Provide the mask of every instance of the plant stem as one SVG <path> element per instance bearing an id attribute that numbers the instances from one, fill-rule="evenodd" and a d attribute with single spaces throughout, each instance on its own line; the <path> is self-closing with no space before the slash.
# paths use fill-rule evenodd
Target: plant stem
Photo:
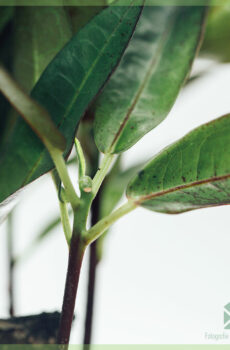
<path id="1" fill-rule="evenodd" d="M 63 303 L 62 311 L 59 329 L 58 338 L 58 344 L 68 345 L 70 337 L 72 322 L 74 314 L 75 304 L 78 286 L 82 262 L 86 246 L 83 243 L 79 234 L 73 234 L 72 237 L 70 248 L 67 274 L 65 288 Z M 64 346 L 60 349 L 68 349 L 68 347 Z"/>
<path id="2" fill-rule="evenodd" d="M 60 216 L 63 229 L 68 246 L 70 245 L 70 243 L 72 235 L 72 231 L 70 223 L 68 210 L 67 205 L 65 202 L 64 203 L 60 197 L 59 198 L 59 202 Z M 57 192 L 59 195 L 60 184 L 61 186 L 61 181 L 57 172 L 56 169 L 51 172 L 51 176 L 53 180 Z"/>
<path id="3" fill-rule="evenodd" d="M 115 222 L 123 216 L 127 214 L 133 210 L 137 207 L 135 203 L 131 202 L 127 202 L 122 206 L 106 217 L 101 220 L 95 225 L 85 233 L 85 237 L 84 238 L 87 245 L 88 245 L 94 241 L 98 238 Z"/>
<path id="4" fill-rule="evenodd" d="M 72 235 L 72 231 L 69 218 L 69 215 L 66 203 L 59 201 L 60 214 L 61 218 L 62 225 L 66 240 L 68 245 L 70 245 Z"/>
<path id="5" fill-rule="evenodd" d="M 13 214 L 12 211 L 8 216 L 7 227 L 7 231 L 8 259 L 9 278 L 8 283 L 9 301 L 9 314 L 12 318 L 14 315 L 15 306 L 14 299 L 14 267 L 13 248 Z"/>
<path id="6" fill-rule="evenodd" d="M 74 188 L 71 180 L 69 176 L 65 162 L 61 152 L 57 149 L 52 148 L 48 148 L 51 156 L 53 160 L 60 178 L 64 186 L 66 193 L 67 196 L 73 209 L 75 209 L 79 206 L 80 202 L 80 200 Z"/>
<path id="7" fill-rule="evenodd" d="M 86 344 L 85 350 L 89 350 L 89 344 L 91 344 L 92 331 L 93 321 L 94 299 L 95 294 L 96 276 L 97 266 L 99 261 L 97 254 L 97 240 L 91 244 L 89 248 L 90 251 L 89 258 L 88 279 L 87 298 L 86 313 L 85 324 L 83 344 Z M 101 192 L 100 190 L 92 204 L 91 213 L 92 217 L 91 218 L 91 226 L 93 226 L 97 223 L 99 219 L 100 197 Z"/>
<path id="8" fill-rule="evenodd" d="M 97 255 L 97 240 L 90 245 L 89 253 L 90 253 L 89 259 L 88 278 L 87 297 L 86 316 L 85 321 L 84 338 L 83 342 L 85 350 L 89 350 L 89 346 L 91 343 L 92 333 L 93 323 L 94 305 L 95 293 L 96 279 L 97 273 L 96 275 L 98 262 Z"/>
<path id="9" fill-rule="evenodd" d="M 110 166 L 115 156 L 116 155 L 110 154 L 106 154 L 103 159 L 95 176 L 93 180 L 92 189 L 93 197 L 95 198 L 101 185 L 101 184 L 103 181 L 108 172 Z"/>

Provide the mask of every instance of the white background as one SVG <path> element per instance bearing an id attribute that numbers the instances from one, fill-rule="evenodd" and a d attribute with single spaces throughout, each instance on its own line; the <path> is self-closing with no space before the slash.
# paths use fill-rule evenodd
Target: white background
<path id="1" fill-rule="evenodd" d="M 230 229 L 229 224 L 230 208 L 226 206 L 217 208 L 205 209 L 175 216 L 154 213 L 143 209 L 138 209 L 119 221 L 113 228 L 105 243 L 103 260 L 100 264 L 98 272 L 93 342 L 101 344 L 105 343 L 156 344 L 190 344 L 215 343 L 215 341 L 205 339 L 204 333 L 220 333 L 224 332 L 223 317 L 224 305 L 230 302 L 230 277 L 229 273 L 230 255 Z M 179 138 L 198 125 L 230 112 L 229 84 L 230 80 L 230 65 L 211 65 L 211 71 L 201 78 L 185 88 L 180 95 L 173 109 L 166 120 L 131 149 L 124 154 L 124 168 L 150 158 L 161 149 Z M 67 248 L 61 228 L 59 226 L 30 256 L 19 264 L 16 270 L 16 315 L 25 315 L 49 311 L 60 310 L 63 293 L 67 260 Z M 49 176 L 45 176 L 31 185 L 22 193 L 20 202 L 15 212 L 15 253 L 19 254 L 58 211 L 56 194 Z M 7 316 L 6 223 L 0 227 L 0 313 L 1 317 Z M 83 265 L 77 303 L 77 321 L 72 333 L 72 343 L 82 343 L 86 290 L 87 255 Z M 229 336 L 229 340 L 225 343 L 230 343 L 230 331 L 225 331 Z M 71 172 L 75 176 L 76 168 Z"/>

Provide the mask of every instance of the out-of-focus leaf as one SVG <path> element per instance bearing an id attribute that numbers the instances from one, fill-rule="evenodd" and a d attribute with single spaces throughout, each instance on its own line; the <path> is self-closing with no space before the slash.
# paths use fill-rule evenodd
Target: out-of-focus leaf
<path id="1" fill-rule="evenodd" d="M 22 85 L 26 92 L 30 92 L 47 66 L 56 55 L 72 37 L 71 25 L 68 17 L 65 11 L 62 7 L 37 6 L 18 6 L 16 9 L 14 25 L 14 66 L 13 70 L 15 79 Z"/>
<path id="2" fill-rule="evenodd" d="M 23 7 L 18 6 L 15 11 L 14 22 L 12 53 L 13 60 L 11 69 L 14 77 L 19 84 L 24 88 L 25 92 L 29 93 L 32 89 L 46 67 L 58 52 L 70 39 L 72 35 L 70 22 L 66 13 L 62 7 L 35 7 L 31 6 Z M 3 145 L 7 140 L 15 125 L 18 115 L 15 110 L 12 110 L 7 117 L 6 129 L 4 131 L 4 136 L 2 141 Z"/>
<path id="3" fill-rule="evenodd" d="M 203 28 L 206 9 L 201 6 L 183 7 L 155 6 L 147 7 L 144 10 L 132 40 L 122 59 L 121 63 L 94 106 L 96 116 L 95 121 L 95 138 L 98 148 L 104 153 L 119 153 L 129 148 L 148 132 L 162 122 L 169 112 L 191 68 L 192 63 L 198 49 Z"/>
<path id="4" fill-rule="evenodd" d="M 119 202 L 125 192 L 127 186 L 130 180 L 143 165 L 136 165 L 122 172 L 121 161 L 121 156 L 119 156 L 113 168 L 105 179 L 103 183 L 99 194 L 100 202 L 99 215 L 99 219 L 103 218 L 110 214 Z M 108 229 L 96 242 L 97 255 L 98 263 L 102 258 L 103 254 L 103 250 L 104 240 L 109 231 Z"/>
<path id="5" fill-rule="evenodd" d="M 180 140 L 163 151 L 146 165 L 131 182 L 128 187 L 127 195 L 130 200 L 146 208 L 154 211 L 172 214 L 185 212 L 191 210 L 207 207 L 223 205 L 230 203 L 230 114 L 199 127 Z"/>
<path id="6" fill-rule="evenodd" d="M 10 20 L 12 19 L 14 11 L 14 8 L 12 6 L 6 7 L 8 6 L 0 6 L 0 34 Z"/>
<path id="7" fill-rule="evenodd" d="M 5 29 L 0 35 L 0 64 L 3 64 L 7 69 L 11 69 L 12 65 L 12 26 L 8 25 Z M 0 94 L 0 149 L 3 142 L 3 139 L 7 125 L 7 118 L 9 113 L 10 107 L 9 103 L 7 101 L 4 97 L 4 96 Z M 1 12 L 1 7 L 0 10 Z"/>
<path id="8" fill-rule="evenodd" d="M 49 222 L 47 226 L 39 232 L 37 236 L 31 241 L 26 249 L 20 255 L 16 257 L 14 262 L 16 263 L 20 262 L 30 256 L 30 255 L 39 245 L 39 244 L 43 242 L 43 240 L 52 234 L 56 228 L 60 225 L 61 225 L 61 220 L 59 215 L 57 218 L 55 218 Z M 71 212 L 68 213 L 71 214 Z"/>
<path id="9" fill-rule="evenodd" d="M 70 16 L 73 32 L 76 33 L 82 28 L 95 16 L 103 10 L 103 5 L 101 6 L 71 6 L 67 8 L 67 10 Z"/>
<path id="10" fill-rule="evenodd" d="M 141 12 L 142 7 L 132 6 L 132 0 L 129 6 L 118 6 L 105 9 L 82 29 L 59 53 L 49 65 L 33 89 L 31 97 L 46 109 L 61 132 L 67 139 L 66 155 L 70 152 L 78 123 L 92 100 L 102 87 L 117 64 L 132 34 Z M 6 147 L 1 151 L 0 166 L 0 203 L 21 188 L 53 168 L 53 164 L 43 145 L 23 120 L 19 119 Z"/>
<path id="11" fill-rule="evenodd" d="M 110 173 L 106 178 L 102 187 L 102 191 L 100 195 L 100 218 L 104 218 L 105 216 L 109 215 L 121 199 L 126 189 L 128 184 L 131 179 L 143 165 L 137 165 L 130 168 L 123 172 L 120 166 L 120 161 L 118 158 L 118 162 Z"/>
<path id="12" fill-rule="evenodd" d="M 18 6 L 15 10 L 14 20 L 12 26 L 8 31 L 4 31 L 0 40 L 2 61 L 7 68 L 12 72 L 18 83 L 29 93 L 46 67 L 56 54 L 70 39 L 72 35 L 70 22 L 66 13 L 62 7 L 32 7 L 34 6 L 22 7 Z M 0 99 L 1 107 L 1 116 L 0 120 L 1 134 L 0 147 L 7 147 L 7 141 L 15 125 L 18 115 L 15 110 L 8 108 L 8 104 L 1 94 Z M 7 208 L 12 209 L 12 204 L 0 207 L 0 217 L 4 218 L 7 214 Z M 12 6 L 9 12 L 12 12 Z"/>
<path id="13" fill-rule="evenodd" d="M 211 6 L 208 17 L 205 35 L 204 40 L 201 51 L 201 54 L 205 55 L 223 62 L 230 62 L 230 4 L 228 0 L 227 0 L 219 6 Z"/>

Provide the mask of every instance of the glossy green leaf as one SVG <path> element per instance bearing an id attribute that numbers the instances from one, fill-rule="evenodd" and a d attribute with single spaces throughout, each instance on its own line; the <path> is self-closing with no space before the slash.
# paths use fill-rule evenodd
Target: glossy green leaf
<path id="1" fill-rule="evenodd" d="M 183 138 L 163 151 L 147 164 L 132 181 L 128 186 L 127 195 L 129 199 L 146 208 L 155 211 L 172 214 L 179 213 L 200 208 L 230 204 L 230 114 L 199 127 L 191 132 Z"/>
<path id="2" fill-rule="evenodd" d="M 208 17 L 206 30 L 204 40 L 202 47 L 201 53 L 212 58 L 225 62 L 230 62 L 230 4 L 228 0 L 226 0 L 225 3 L 223 1 L 221 6 L 211 6 Z"/>
<path id="3" fill-rule="evenodd" d="M 133 38 L 118 68 L 94 106 L 96 115 L 95 124 L 95 138 L 98 148 L 105 153 L 118 153 L 127 149 L 137 142 L 140 138 L 163 121 L 169 112 L 191 68 L 192 63 L 199 46 L 206 11 L 204 7 L 170 7 L 166 6 L 160 7 L 153 6 L 145 8 L 137 27 Z"/>
<path id="4" fill-rule="evenodd" d="M 92 100 L 102 87 L 117 64 L 131 36 L 142 9 L 133 5 L 131 0 L 131 5 L 126 7 L 120 6 L 105 9 L 82 29 L 64 48 L 49 65 L 34 88 L 31 95 L 36 100 L 46 109 L 61 132 L 67 139 L 66 155 L 70 152 L 78 123 Z M 33 133 L 23 120 L 19 119 L 5 149 L 1 151 L 0 166 L 0 203 L 16 191 L 53 168 L 53 163 L 40 141 Z"/>

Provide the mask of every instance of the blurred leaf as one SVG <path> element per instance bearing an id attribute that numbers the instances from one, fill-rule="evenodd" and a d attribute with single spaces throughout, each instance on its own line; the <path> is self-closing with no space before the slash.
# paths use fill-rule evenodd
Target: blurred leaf
<path id="1" fill-rule="evenodd" d="M 119 156 L 113 168 L 105 179 L 102 185 L 99 195 L 100 208 L 99 211 L 99 219 L 103 218 L 110 214 L 119 202 L 124 194 L 128 184 L 131 179 L 136 173 L 143 165 L 143 164 L 136 165 L 122 172 L 121 163 L 121 156 Z M 97 259 L 98 263 L 102 258 L 103 254 L 103 250 L 104 240 L 108 233 L 109 233 L 110 229 L 109 229 L 96 241 Z"/>
<path id="2" fill-rule="evenodd" d="M 143 164 L 141 166 L 140 164 L 132 167 L 123 172 L 122 172 L 120 164 L 120 159 L 118 159 L 117 162 L 112 170 L 106 178 L 103 185 L 102 189 L 102 193 L 100 195 L 100 219 L 110 214 L 121 199 L 126 189 L 128 184 L 131 179 L 137 172 L 141 168 Z"/>
<path id="3" fill-rule="evenodd" d="M 3 64 L 7 69 L 11 69 L 12 65 L 12 25 L 8 25 L 5 29 L 0 35 L 0 64 Z M 4 133 L 6 128 L 7 122 L 7 117 L 9 113 L 10 107 L 9 103 L 8 102 L 2 94 L 0 94 L 0 109 L 1 113 L 0 120 L 0 148 L 3 142 Z"/>
<path id="4" fill-rule="evenodd" d="M 129 148 L 148 132 L 162 122 L 169 112 L 177 96 L 179 91 L 190 71 L 192 63 L 199 46 L 206 11 L 204 7 L 170 7 L 166 6 L 160 7 L 145 7 L 132 40 L 118 68 L 94 106 L 96 115 L 95 124 L 95 138 L 98 148 L 104 153 L 119 153 Z"/>
<path id="5" fill-rule="evenodd" d="M 54 229 L 61 225 L 61 219 L 59 215 L 57 218 L 55 218 L 49 222 L 45 228 L 41 230 L 35 238 L 31 241 L 26 249 L 17 257 L 15 259 L 14 263 L 16 263 L 20 262 L 25 259 L 32 253 L 34 249 L 38 247 L 39 244 L 43 242 L 43 240 L 53 233 Z M 72 213 L 70 210 L 69 215 Z"/>
<path id="6" fill-rule="evenodd" d="M 92 18 L 98 14 L 103 10 L 103 6 L 71 6 L 66 8 L 70 16 L 73 32 L 76 33 L 88 23 Z"/>
<path id="7" fill-rule="evenodd" d="M 31 96 L 48 111 L 53 120 L 67 140 L 66 155 L 70 152 L 76 128 L 87 107 L 106 81 L 117 64 L 131 36 L 141 12 L 141 7 L 131 6 L 118 6 L 105 9 L 82 29 L 58 54 L 45 70 L 32 92 Z M 0 166 L 0 203 L 16 191 L 53 168 L 53 164 L 43 145 L 26 124 L 23 120 L 19 119 L 6 147 L 1 151 Z"/>
<path id="8" fill-rule="evenodd" d="M 47 66 L 56 55 L 72 37 L 71 25 L 68 17 L 64 9 L 61 7 L 37 6 L 39 7 L 29 6 L 17 6 L 16 11 L 14 25 L 14 78 L 22 85 L 26 92 L 30 92 Z"/>
<path id="9" fill-rule="evenodd" d="M 225 62 L 230 62 L 230 5 L 228 0 L 220 6 L 211 6 L 208 17 L 205 35 L 204 41 L 202 46 L 201 53 L 212 58 Z"/>
<path id="10" fill-rule="evenodd" d="M 12 18 L 13 17 L 14 9 L 12 6 L 6 7 L 8 6 L 0 6 L 0 33 L 1 33 L 7 24 Z"/>
<path id="11" fill-rule="evenodd" d="M 60 7 L 22 7 L 18 6 L 15 11 L 14 22 L 14 28 L 13 32 L 14 40 L 12 52 L 13 60 L 12 69 L 13 75 L 16 80 L 25 90 L 28 94 L 30 92 L 46 67 L 58 52 L 70 39 L 72 35 L 70 23 L 66 12 Z M 7 118 L 6 128 L 4 131 L 4 137 L 2 141 L 4 143 L 6 142 L 15 125 L 18 115 L 15 110 L 11 110 L 10 114 L 6 116 Z"/>
<path id="12" fill-rule="evenodd" d="M 230 114 L 199 127 L 163 151 L 146 165 L 131 182 L 128 187 L 127 195 L 129 199 L 146 208 L 155 211 L 172 214 L 179 213 L 200 208 L 230 204 Z"/>

